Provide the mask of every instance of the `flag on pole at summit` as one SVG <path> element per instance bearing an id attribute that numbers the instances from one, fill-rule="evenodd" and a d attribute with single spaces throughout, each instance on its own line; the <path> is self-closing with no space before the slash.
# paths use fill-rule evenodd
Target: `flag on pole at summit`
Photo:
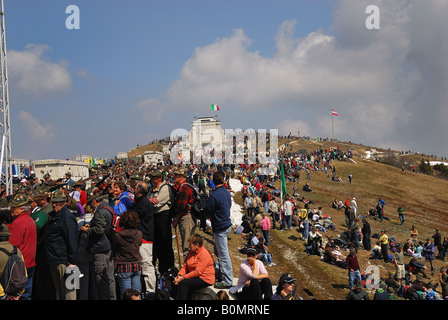
<path id="1" fill-rule="evenodd" d="M 335 116 L 339 116 L 339 115 L 333 108 L 332 110 L 332 115 Z"/>
<path id="2" fill-rule="evenodd" d="M 283 157 L 282 159 L 281 168 L 281 187 L 282 199 L 284 195 L 287 194 L 286 184 L 285 177 L 283 161 Z"/>
<path id="3" fill-rule="evenodd" d="M 211 110 L 214 110 L 219 111 L 219 106 L 214 104 L 211 104 Z"/>

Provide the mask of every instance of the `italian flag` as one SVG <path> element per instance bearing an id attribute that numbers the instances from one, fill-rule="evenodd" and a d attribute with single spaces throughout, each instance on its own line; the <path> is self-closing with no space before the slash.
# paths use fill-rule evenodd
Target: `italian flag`
<path id="1" fill-rule="evenodd" d="M 211 110 L 214 111 L 212 110 L 219 111 L 219 106 L 214 104 L 211 104 Z"/>

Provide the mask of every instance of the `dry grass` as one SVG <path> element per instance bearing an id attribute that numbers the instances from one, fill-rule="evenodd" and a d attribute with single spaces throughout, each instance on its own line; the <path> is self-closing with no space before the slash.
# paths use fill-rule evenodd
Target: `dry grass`
<path id="1" fill-rule="evenodd" d="M 411 225 L 416 225 L 420 233 L 421 241 L 432 236 L 436 227 L 440 229 L 442 236 L 448 236 L 448 201 L 447 197 L 448 181 L 407 171 L 404 175 L 401 169 L 357 157 L 371 148 L 341 143 L 317 143 L 309 141 L 300 141 L 292 144 L 294 150 L 305 149 L 309 152 L 316 149 L 339 146 L 344 151 L 350 148 L 356 148 L 354 161 L 335 161 L 336 175 L 341 177 L 344 181 L 339 183 L 331 181 L 330 177 L 322 172 L 312 172 L 312 179 L 309 183 L 314 191 L 313 193 L 303 193 L 306 199 L 313 200 L 317 207 L 322 206 L 324 213 L 332 217 L 337 227 L 336 231 L 329 230 L 325 236 L 338 237 L 342 231 L 346 230 L 343 211 L 338 211 L 331 208 L 331 203 L 335 198 L 343 201 L 348 197 L 356 197 L 358 206 L 358 214 L 366 215 L 370 207 L 375 207 L 380 197 L 386 201 L 385 214 L 390 220 L 379 221 L 369 218 L 373 234 L 380 233 L 380 229 L 386 229 L 389 236 L 394 236 L 401 244 L 408 238 Z M 285 231 L 271 230 L 271 243 L 269 249 L 277 266 L 267 268 L 274 285 L 282 273 L 290 273 L 300 281 L 301 295 L 304 299 L 314 298 L 321 300 L 343 300 L 349 292 L 347 270 L 322 262 L 318 256 L 309 256 L 304 252 L 305 246 L 296 229 Z M 386 264 L 381 260 L 369 260 L 370 252 L 365 251 L 361 246 L 358 256 L 362 274 L 368 265 L 373 264 L 379 266 L 381 277 L 386 278 L 389 272 L 396 272 L 393 264 Z M 246 257 L 237 250 L 246 242 L 240 236 L 232 233 L 229 240 L 234 276 L 238 277 L 239 264 Z M 406 223 L 401 227 L 396 209 L 401 206 L 405 208 Z M 436 269 L 431 279 L 434 283 L 438 283 L 438 273 L 440 266 L 447 264 L 436 259 L 435 263 Z M 212 253 L 213 238 L 209 235 L 201 233 L 207 240 L 207 244 Z M 306 174 L 302 173 L 298 185 L 299 193 L 306 180 Z M 242 204 L 241 196 L 238 192 L 234 198 L 237 204 Z M 287 191 L 292 192 L 293 183 L 287 181 Z M 348 183 L 348 174 L 353 174 L 352 184 Z M 374 292 L 368 291 L 372 298 Z M 411 259 L 406 257 L 405 264 Z M 309 290 L 314 296 L 308 295 Z"/>

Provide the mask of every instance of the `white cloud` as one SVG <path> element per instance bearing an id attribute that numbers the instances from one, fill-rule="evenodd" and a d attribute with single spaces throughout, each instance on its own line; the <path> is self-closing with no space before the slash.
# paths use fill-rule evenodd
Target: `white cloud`
<path id="1" fill-rule="evenodd" d="M 315 31 L 301 38 L 294 36 L 297 20 L 286 20 L 280 26 L 274 40 L 277 51 L 272 57 L 264 57 L 257 51 L 250 51 L 251 40 L 242 29 L 234 29 L 232 36 L 220 38 L 206 46 L 196 48 L 192 56 L 184 65 L 178 78 L 166 92 L 165 108 L 173 110 L 186 109 L 199 113 L 212 103 L 217 103 L 221 106 L 233 106 L 226 111 L 238 116 L 242 111 L 252 112 L 248 127 L 257 126 L 257 111 L 265 115 L 270 109 L 273 115 L 271 121 L 279 124 L 279 130 L 297 132 L 302 126 L 310 135 L 332 137 L 330 110 L 334 108 L 342 115 L 335 120 L 335 136 L 339 138 L 379 146 L 398 146 L 415 151 L 440 148 L 448 151 L 448 142 L 443 138 L 448 112 L 448 65 L 445 60 L 448 55 L 448 26 L 443 16 L 448 9 L 448 3 L 441 1 L 412 2 L 408 0 L 392 1 L 340 0 L 334 14 L 334 22 L 329 35 L 322 31 Z M 381 18 L 380 30 L 369 30 L 365 27 L 366 7 L 372 4 L 379 5 Z"/>
<path id="2" fill-rule="evenodd" d="M 29 135 L 29 139 L 40 142 L 50 142 L 55 139 L 55 135 L 53 131 L 53 127 L 50 125 L 43 125 L 35 118 L 29 113 L 24 111 L 19 111 L 19 118 L 22 122 L 22 123 Z"/>
<path id="3" fill-rule="evenodd" d="M 10 81 L 10 88 L 19 95 L 42 96 L 67 91 L 71 85 L 71 77 L 68 69 L 68 65 L 67 61 L 51 62 L 45 54 L 52 49 L 47 44 L 28 44 L 23 51 L 12 50 L 8 50 L 7 56 L 8 62 L 8 70 Z"/>

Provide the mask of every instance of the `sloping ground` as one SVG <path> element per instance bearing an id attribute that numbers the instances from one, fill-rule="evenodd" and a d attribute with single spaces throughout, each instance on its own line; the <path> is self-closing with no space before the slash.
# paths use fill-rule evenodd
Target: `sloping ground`
<path id="1" fill-rule="evenodd" d="M 128 158 L 131 159 L 132 159 L 140 155 L 141 156 L 143 156 L 146 150 L 147 151 L 163 151 L 162 144 L 158 143 L 152 143 L 154 144 L 150 144 L 136 147 L 128 151 Z"/>
<path id="2" fill-rule="evenodd" d="M 338 146 L 344 151 L 355 148 L 353 161 L 335 161 L 336 175 L 343 179 L 343 182 L 333 182 L 328 174 L 318 171 L 311 173 L 312 180 L 306 181 L 306 173 L 302 173 L 298 185 L 299 194 L 303 186 L 308 181 L 315 192 L 309 193 L 301 193 L 306 199 L 314 201 L 316 207 L 322 207 L 324 213 L 331 216 L 337 227 L 336 231 L 328 230 L 324 237 L 338 237 L 345 229 L 344 212 L 330 208 L 334 199 L 345 201 L 347 197 L 351 198 L 356 197 L 358 208 L 358 214 L 367 215 L 368 208 L 375 207 L 380 197 L 386 201 L 385 214 L 389 219 L 382 222 L 369 218 L 373 234 L 380 233 L 380 229 L 386 229 L 389 236 L 394 236 L 400 244 L 409 238 L 411 225 L 416 225 L 420 234 L 419 239 L 423 241 L 434 234 L 435 228 L 439 228 L 442 236 L 448 236 L 448 201 L 447 197 L 448 181 L 408 171 L 404 173 L 398 168 L 369 160 L 361 159 L 359 155 L 364 155 L 364 147 L 346 143 L 315 142 L 309 141 L 292 141 L 292 151 L 304 149 L 310 152 L 316 149 Z M 304 241 L 300 240 L 300 235 L 295 228 L 285 231 L 271 230 L 271 244 L 269 248 L 276 266 L 267 268 L 274 286 L 282 273 L 289 273 L 300 281 L 300 295 L 305 299 L 332 300 L 344 300 L 349 291 L 347 270 L 322 262 L 318 256 L 305 253 Z M 387 278 L 389 272 L 395 273 L 395 266 L 390 263 L 386 264 L 381 260 L 369 260 L 371 251 L 365 251 L 361 245 L 357 254 L 362 274 L 370 264 L 378 266 L 381 278 Z M 237 250 L 247 241 L 239 235 L 232 233 L 229 240 L 234 277 L 238 277 L 239 264 L 246 257 Z M 431 279 L 433 283 L 438 283 L 439 268 L 447 265 L 446 261 L 434 260 L 435 272 Z M 213 254 L 213 237 L 201 231 L 196 231 L 206 239 L 206 245 Z M 405 208 L 406 221 L 402 227 L 399 222 L 397 210 L 400 206 Z M 236 204 L 242 205 L 241 194 L 237 191 L 233 197 Z M 287 181 L 287 191 L 292 194 L 293 183 Z M 350 173 L 353 177 L 351 185 L 347 178 Z M 374 292 L 367 290 L 372 299 Z M 177 247 L 174 238 L 172 247 Z M 409 262 L 410 258 L 406 256 L 405 263 Z M 283 144 L 285 140 L 280 140 L 279 145 Z M 371 239 L 373 247 L 375 239 Z M 280 186 L 278 180 L 275 185 Z M 436 291 L 440 292 L 440 285 Z"/>
<path id="3" fill-rule="evenodd" d="M 324 213 L 332 217 L 337 227 L 336 231 L 329 230 L 325 236 L 338 237 L 345 229 L 344 212 L 331 209 L 331 203 L 335 198 L 343 201 L 348 197 L 356 197 L 358 206 L 358 214 L 366 215 L 370 207 L 374 207 L 380 197 L 386 201 L 385 214 L 390 220 L 377 221 L 369 218 L 373 234 L 384 228 L 389 236 L 394 236 L 401 244 L 408 238 L 411 225 L 416 225 L 420 233 L 419 239 L 423 241 L 434 234 L 435 228 L 439 228 L 443 236 L 448 235 L 448 201 L 447 197 L 448 181 L 410 172 L 402 173 L 400 169 L 379 163 L 355 158 L 356 164 L 350 161 L 334 162 L 336 172 L 345 182 L 333 182 L 324 172 L 312 172 L 312 179 L 309 183 L 315 192 L 301 194 L 309 200 L 313 200 L 317 207 L 322 206 Z M 285 231 L 271 230 L 271 244 L 269 248 L 277 265 L 268 269 L 274 284 L 283 272 L 290 273 L 300 281 L 301 295 L 304 299 L 314 298 L 321 300 L 343 300 L 349 292 L 347 270 L 322 262 L 318 256 L 309 256 L 304 252 L 305 246 L 296 229 Z M 365 251 L 361 246 L 358 256 L 362 274 L 368 265 L 373 264 L 378 266 L 382 278 L 388 278 L 388 272 L 396 273 L 392 263 L 387 264 L 380 260 L 369 260 L 370 252 Z M 245 257 L 238 252 L 238 248 L 246 241 L 233 234 L 230 241 L 235 276 L 237 276 L 239 263 Z M 405 207 L 406 223 L 401 227 L 396 209 L 400 206 Z M 446 266 L 446 262 L 435 260 L 435 274 L 430 279 L 437 284 L 439 271 L 441 265 Z M 306 175 L 302 174 L 298 186 L 300 191 L 305 182 Z M 241 196 L 238 192 L 233 199 L 241 205 Z M 290 193 L 294 184 L 287 181 L 287 189 Z M 352 184 L 347 183 L 348 174 L 353 174 Z M 410 258 L 406 256 L 405 263 L 409 262 Z M 368 291 L 372 298 L 374 291 Z"/>

